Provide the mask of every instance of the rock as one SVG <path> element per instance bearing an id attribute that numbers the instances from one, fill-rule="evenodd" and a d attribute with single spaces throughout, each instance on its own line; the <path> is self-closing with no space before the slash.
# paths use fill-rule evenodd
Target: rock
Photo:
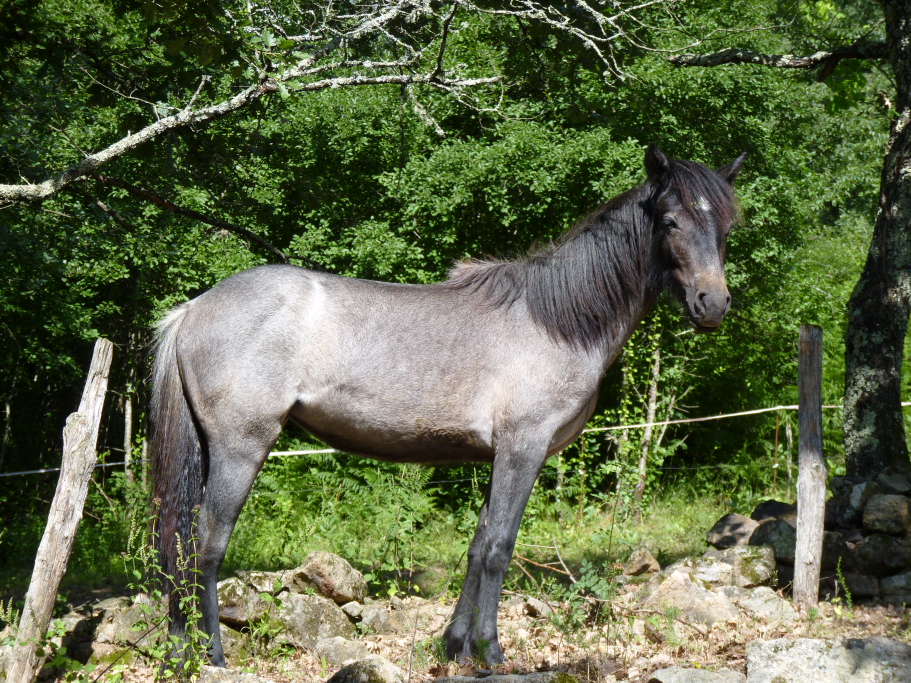
<path id="1" fill-rule="evenodd" d="M 880 492 L 880 487 L 872 482 L 862 482 L 852 486 L 844 497 L 840 498 L 836 518 L 838 524 L 844 527 L 856 527 L 862 525 L 863 510 L 870 497 Z"/>
<path id="2" fill-rule="evenodd" d="M 406 683 L 408 677 L 404 671 L 387 660 L 376 655 L 371 655 L 352 664 L 345 666 L 329 679 L 328 683 Z"/>
<path id="3" fill-rule="evenodd" d="M 747 645 L 747 683 L 867 683 L 897 683 L 911 680 L 911 646 L 883 637 L 865 639 L 816 640 L 812 639 L 780 639 L 768 641 L 754 640 Z"/>
<path id="4" fill-rule="evenodd" d="M 664 577 L 659 586 L 642 601 L 643 607 L 664 611 L 669 607 L 677 607 L 680 611 L 679 617 L 687 622 L 700 623 L 710 626 L 718 622 L 737 621 L 740 612 L 726 596 L 714 593 L 688 573 L 681 571 L 673 571 Z"/>
<path id="5" fill-rule="evenodd" d="M 723 549 L 747 545 L 752 534 L 759 525 L 758 521 L 736 513 L 729 513 L 718 520 L 707 533 L 707 543 L 718 549 Z"/>
<path id="6" fill-rule="evenodd" d="M 707 558 L 713 558 L 730 565 L 732 569 L 731 585 L 746 587 L 752 587 L 762 585 L 775 585 L 777 581 L 777 575 L 774 551 L 770 546 L 746 546 L 718 550 L 710 549 L 702 557 Z"/>
<path id="7" fill-rule="evenodd" d="M 882 489 L 885 493 L 898 494 L 908 494 L 911 490 L 911 474 L 904 470 L 898 470 L 894 468 L 888 468 L 876 477 L 875 481 Z"/>
<path id="8" fill-rule="evenodd" d="M 205 665 L 201 667 L 198 683 L 273 683 L 272 679 L 267 679 L 253 674 L 240 672 L 229 669 L 212 667 Z"/>
<path id="9" fill-rule="evenodd" d="M 864 509 L 863 516 L 863 525 L 865 529 L 890 534 L 906 534 L 911 528 L 911 501 L 905 496 L 893 494 L 878 494 L 870 497 Z"/>
<path id="10" fill-rule="evenodd" d="M 390 634 L 394 632 L 389 618 L 390 612 L 390 608 L 388 603 L 377 602 L 365 604 L 361 607 L 361 626 L 367 633 L 386 634 Z"/>
<path id="11" fill-rule="evenodd" d="M 356 601 L 352 601 L 344 604 L 340 607 L 349 617 L 355 619 L 359 619 L 361 616 L 363 608 L 363 605 Z"/>
<path id="12" fill-rule="evenodd" d="M 367 586 L 363 575 L 352 567 L 347 561 L 337 555 L 326 552 L 315 552 L 310 555 L 301 567 L 287 572 L 286 576 L 291 592 L 306 593 L 308 588 L 314 589 L 321 595 L 341 604 L 353 601 L 363 602 L 367 595 Z"/>
<path id="13" fill-rule="evenodd" d="M 824 531 L 821 563 L 821 567 L 825 569 L 833 569 L 837 567 L 840 559 L 846 559 L 849 555 L 849 550 L 847 545 L 838 532 Z"/>
<path id="14" fill-rule="evenodd" d="M 452 611 L 452 607 L 427 602 L 426 604 L 415 607 L 409 607 L 399 610 L 394 610 L 388 614 L 388 623 L 391 631 L 395 633 L 411 633 L 416 630 L 433 632 L 443 627 Z"/>
<path id="15" fill-rule="evenodd" d="M 906 572 L 899 574 L 883 578 L 880 582 L 880 590 L 884 595 L 895 594 L 902 594 L 911 592 L 911 572 Z"/>
<path id="16" fill-rule="evenodd" d="M 529 616 L 536 617 L 546 617 L 553 613 L 553 609 L 546 603 L 539 599 L 530 596 L 526 601 L 526 612 Z"/>
<path id="17" fill-rule="evenodd" d="M 350 640 L 338 636 L 322 639 L 317 642 L 314 651 L 318 660 L 323 660 L 331 666 L 340 666 L 351 660 L 359 660 L 369 655 L 369 650 L 364 642 Z"/>
<path id="18" fill-rule="evenodd" d="M 751 590 L 747 596 L 740 598 L 739 607 L 751 615 L 763 618 L 770 622 L 791 623 L 797 620 L 797 613 L 789 602 L 778 595 L 769 587 L 759 587 Z"/>
<path id="19" fill-rule="evenodd" d="M 276 594 L 282 590 L 287 588 L 284 583 L 285 580 L 284 573 L 280 572 L 252 571 L 240 570 L 234 573 L 246 585 L 258 593 Z"/>
<path id="20" fill-rule="evenodd" d="M 487 683 L 579 683 L 579 679 L 573 675 L 562 672 L 549 671 L 520 675 L 513 674 L 488 676 L 482 679 L 468 676 L 455 676 L 439 679 L 434 683 L 477 683 L 481 680 Z M 614 676 L 607 676 L 608 680 L 612 678 L 616 680 Z"/>
<path id="21" fill-rule="evenodd" d="M 95 641 L 102 644 L 121 645 L 133 645 L 142 634 L 146 630 L 164 615 L 162 605 L 150 605 L 144 602 L 130 604 L 128 599 L 122 598 L 115 603 L 109 603 L 107 607 L 103 609 L 94 636 Z"/>
<path id="22" fill-rule="evenodd" d="M 725 669 L 717 671 L 710 671 L 703 669 L 696 669 L 675 666 L 653 672 L 648 679 L 648 683 L 743 683 L 747 680 L 743 674 L 736 671 Z"/>
<path id="23" fill-rule="evenodd" d="M 229 660 L 242 660 L 249 654 L 251 649 L 249 640 L 247 635 L 224 624 L 220 624 L 220 632 L 223 649 L 226 656 Z"/>
<path id="24" fill-rule="evenodd" d="M 772 499 L 762 502 L 756 507 L 751 515 L 751 518 L 761 523 L 769 520 L 780 519 L 786 516 L 796 515 L 797 509 L 796 505 L 783 502 Z"/>
<path id="25" fill-rule="evenodd" d="M 96 617 L 90 612 L 72 610 L 59 618 L 63 621 L 64 632 L 62 636 L 56 636 L 49 641 L 58 647 L 66 647 L 68 656 L 79 661 L 88 661 L 92 654 L 92 645 L 96 629 L 101 619 L 100 615 Z M 132 643 L 140 634 L 130 633 Z"/>
<path id="26" fill-rule="evenodd" d="M 878 577 L 882 577 L 897 573 L 911 568 L 911 549 L 894 537 L 884 534 L 872 534 L 856 545 L 851 554 L 850 569 L 858 573 L 868 574 Z"/>
<path id="27" fill-rule="evenodd" d="M 283 625 L 283 629 L 276 637 L 277 642 L 289 644 L 301 648 L 313 648 L 319 640 L 338 636 L 350 638 L 355 635 L 355 628 L 344 612 L 330 599 L 320 596 L 289 594 L 282 598 L 282 606 L 275 616 L 278 621 Z"/>
<path id="28" fill-rule="evenodd" d="M 659 572 L 661 569 L 660 565 L 647 549 L 641 548 L 633 552 L 630 556 L 623 570 L 623 574 L 629 576 L 638 576 L 647 573 Z"/>
<path id="29" fill-rule="evenodd" d="M 862 574 L 858 574 L 844 571 L 843 575 L 846 589 L 851 593 L 852 599 L 874 597 L 879 595 L 880 591 L 879 581 L 875 577 Z"/>
<path id="30" fill-rule="evenodd" d="M 796 531 L 791 525 L 781 519 L 774 519 L 760 525 L 753 533 L 748 544 L 752 546 L 762 546 L 767 545 L 772 547 L 777 561 L 793 564 L 796 546 Z"/>
<path id="31" fill-rule="evenodd" d="M 261 597 L 261 592 L 250 586 L 242 579 L 238 577 L 232 577 L 217 583 L 219 602 L 219 620 L 233 627 L 242 627 L 262 618 L 268 613 L 277 611 L 274 605 Z"/>
<path id="32" fill-rule="evenodd" d="M 833 476 L 829 478 L 828 485 L 833 494 L 833 497 L 839 498 L 843 498 L 848 495 L 853 487 L 858 484 L 865 483 L 867 480 L 862 477 L 852 476 Z"/>

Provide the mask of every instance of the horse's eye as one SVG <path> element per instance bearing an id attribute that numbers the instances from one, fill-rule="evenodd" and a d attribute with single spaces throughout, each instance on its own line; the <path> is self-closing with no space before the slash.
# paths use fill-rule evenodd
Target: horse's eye
<path id="1" fill-rule="evenodd" d="M 677 227 L 676 221 L 672 218 L 666 215 L 661 222 L 662 226 L 668 229 L 673 229 Z"/>

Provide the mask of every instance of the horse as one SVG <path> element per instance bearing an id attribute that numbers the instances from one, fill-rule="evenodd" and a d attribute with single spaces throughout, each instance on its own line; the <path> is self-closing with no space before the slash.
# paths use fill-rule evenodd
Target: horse
<path id="1" fill-rule="evenodd" d="M 731 307 L 724 271 L 726 241 L 739 212 L 733 185 L 747 154 L 716 170 L 696 162 L 669 158 L 653 143 L 645 153 L 646 182 L 602 205 L 557 241 L 513 260 L 470 260 L 456 265 L 446 281 L 421 286 L 355 279 L 286 265 L 265 265 L 233 275 L 202 295 L 173 309 L 159 322 L 154 349 L 151 448 L 161 565 L 164 575 L 188 578 L 186 541 L 195 536 L 201 628 L 209 636 L 208 655 L 212 665 L 226 666 L 219 630 L 218 576 L 234 526 L 255 479 L 288 420 L 340 451 L 387 461 L 432 464 L 492 462 L 490 479 L 468 555 L 467 575 L 444 637 L 449 657 L 463 661 L 481 653 L 490 665 L 505 661 L 496 630 L 498 601 L 526 504 L 545 461 L 575 441 L 593 412 L 603 375 L 662 291 L 668 291 L 682 303 L 696 331 L 715 331 Z M 177 591 L 170 591 L 171 634 L 186 637 Z"/>

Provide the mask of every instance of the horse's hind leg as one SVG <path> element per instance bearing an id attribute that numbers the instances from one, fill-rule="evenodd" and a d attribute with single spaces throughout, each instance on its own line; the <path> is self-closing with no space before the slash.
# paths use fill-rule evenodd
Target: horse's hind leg
<path id="1" fill-rule="evenodd" d="M 217 585 L 219 571 L 233 530 L 253 483 L 281 430 L 281 424 L 277 420 L 268 428 L 257 430 L 256 435 L 233 433 L 209 439 L 209 468 L 198 521 L 199 538 L 198 567 L 201 572 L 200 584 L 202 588 L 200 599 L 203 631 L 210 636 L 209 659 L 214 666 L 225 667 L 226 663 L 220 637 Z"/>
<path id="2" fill-rule="evenodd" d="M 498 641 L 497 612 L 502 584 L 512 556 L 521 520 L 534 484 L 546 458 L 545 448 L 511 446 L 500 448 L 494 462 L 487 498 L 480 514 L 477 531 L 468 552 L 468 569 L 459 602 L 444 636 L 449 657 L 458 659 L 482 657 L 492 664 L 500 663 L 505 659 Z"/>

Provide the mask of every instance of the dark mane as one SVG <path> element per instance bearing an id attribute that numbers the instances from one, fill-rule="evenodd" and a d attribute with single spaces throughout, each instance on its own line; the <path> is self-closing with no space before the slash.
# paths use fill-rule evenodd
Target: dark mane
<path id="1" fill-rule="evenodd" d="M 580 221 L 565 235 L 554 243 L 513 260 L 472 260 L 459 263 L 450 272 L 450 278 L 440 286 L 482 293 L 493 307 L 509 306 L 523 299 L 533 319 L 553 337 L 582 348 L 591 349 L 603 339 L 606 330 L 628 317 L 644 296 L 655 296 L 662 283 L 663 276 L 652 254 L 655 198 L 664 190 L 673 191 L 697 221 L 705 222 L 704 211 L 693 210 L 694 202 L 704 199 L 721 221 L 733 221 L 737 215 L 737 206 L 731 185 L 706 166 L 695 162 L 674 159 L 670 163 L 671 172 L 665 184 L 660 186 L 650 181 L 609 201 Z"/>

